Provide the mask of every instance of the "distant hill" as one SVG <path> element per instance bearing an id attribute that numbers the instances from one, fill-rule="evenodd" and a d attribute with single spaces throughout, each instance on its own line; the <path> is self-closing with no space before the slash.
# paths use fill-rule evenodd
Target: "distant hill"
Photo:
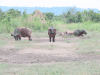
<path id="1" fill-rule="evenodd" d="M 58 15 L 62 14 L 62 12 L 66 11 L 64 10 L 71 8 L 69 7 L 54 7 L 50 8 L 42 7 L 4 7 L 0 6 L 0 9 L 1 7 L 2 11 L 6 11 L 12 8 L 15 9 L 16 9 L 22 12 L 20 13 L 24 13 L 23 12 L 26 8 L 26 13 L 29 14 L 30 14 L 36 10 L 36 9 L 39 10 L 44 13 L 48 12 L 52 12 L 56 15 Z M 84 12 L 83 11 L 85 10 L 80 8 L 75 7 L 76 11 Z M 94 12 L 98 12 L 100 10 L 96 9 L 93 9 Z M 88 12 L 89 9 L 90 8 L 86 9 Z"/>

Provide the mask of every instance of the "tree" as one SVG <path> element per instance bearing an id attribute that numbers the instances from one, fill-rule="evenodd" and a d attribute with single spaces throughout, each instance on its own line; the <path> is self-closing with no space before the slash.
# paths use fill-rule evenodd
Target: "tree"
<path id="1" fill-rule="evenodd" d="M 80 11 L 77 11 L 76 14 L 76 22 L 82 22 L 82 15 Z"/>
<path id="2" fill-rule="evenodd" d="M 68 9 L 67 9 L 65 13 L 63 13 L 63 15 L 65 18 L 67 23 L 70 23 L 75 22 L 75 14 L 76 10 L 75 6 L 73 7 L 72 7 Z"/>
<path id="3" fill-rule="evenodd" d="M 99 13 L 95 13 L 95 22 L 99 22 L 100 20 L 100 14 Z"/>
<path id="4" fill-rule="evenodd" d="M 21 11 L 15 10 L 12 8 L 13 9 L 9 9 L 7 12 L 7 14 L 11 15 L 11 17 L 14 17 L 12 18 L 19 16 L 21 16 Z"/>
<path id="5" fill-rule="evenodd" d="M 64 19 L 64 16 L 62 15 L 57 16 L 59 15 L 55 15 L 54 18 L 54 20 L 61 21 L 65 20 Z"/>
<path id="6" fill-rule="evenodd" d="M 35 13 L 35 10 L 32 14 L 32 17 Z"/>
<path id="7" fill-rule="evenodd" d="M 27 17 L 26 8 L 23 13 L 23 17 L 26 18 Z"/>
<path id="8" fill-rule="evenodd" d="M 84 13 L 84 16 L 87 16 L 88 13 L 85 9 L 83 13 Z"/>
<path id="9" fill-rule="evenodd" d="M 46 13 L 45 12 L 45 16 L 50 20 L 52 20 L 54 16 L 54 13 L 50 12 Z"/>
<path id="10" fill-rule="evenodd" d="M 0 22 L 4 17 L 4 12 L 2 12 L 1 8 L 0 10 Z"/>

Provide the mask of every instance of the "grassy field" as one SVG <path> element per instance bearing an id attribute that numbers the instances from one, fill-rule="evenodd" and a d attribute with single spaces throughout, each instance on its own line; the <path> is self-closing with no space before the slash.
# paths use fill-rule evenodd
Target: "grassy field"
<path id="1" fill-rule="evenodd" d="M 76 23 L 68 24 L 66 25 L 68 29 L 83 29 L 91 31 L 99 31 L 100 33 L 100 23 L 98 23 L 87 21 L 88 22 L 80 23 Z"/>
<path id="2" fill-rule="evenodd" d="M 88 33 L 87 35 L 83 37 L 79 37 L 79 39 L 78 40 L 74 38 L 65 38 L 65 40 L 63 40 L 60 42 L 67 43 L 66 45 L 72 43 L 79 44 L 76 46 L 72 46 L 76 49 L 71 51 L 75 52 L 77 55 L 81 56 L 83 56 L 90 59 L 82 60 L 83 59 L 79 60 L 65 62 L 61 61 L 60 62 L 40 63 L 33 63 L 21 64 L 0 62 L 0 75 L 100 75 L 100 59 L 99 61 L 100 55 L 100 34 L 99 25 L 100 27 L 99 23 L 88 23 L 88 21 L 85 25 L 85 23 L 74 24 L 64 24 L 60 22 L 61 23 L 54 22 L 54 23 L 58 29 L 58 30 L 63 32 L 67 29 L 73 30 L 78 29 L 86 29 L 87 33 Z M 50 50 L 55 48 L 56 50 L 59 49 L 66 49 L 66 50 L 70 47 L 61 47 L 56 45 L 56 41 L 55 44 L 53 44 L 47 45 L 49 44 L 41 45 L 35 45 L 35 43 L 38 44 L 36 43 L 42 42 L 44 44 L 48 39 L 48 35 L 46 31 L 42 32 L 33 32 L 32 36 L 37 38 L 38 39 L 34 40 L 31 42 L 27 40 L 22 40 L 17 42 L 15 41 L 12 42 L 15 44 L 15 48 L 19 49 L 20 52 L 24 47 L 36 48 L 41 48 Z M 8 44 L 9 40 L 13 40 L 10 34 L 4 34 L 0 34 L 0 47 L 2 47 Z M 41 38 L 39 37 L 44 37 L 44 39 L 46 38 L 47 40 L 43 42 L 44 41 L 38 40 Z M 61 36 L 57 36 L 58 38 Z M 72 40 L 69 40 L 70 39 Z"/>
<path id="3" fill-rule="evenodd" d="M 97 64 L 100 62 L 94 61 L 74 61 L 76 62 L 72 61 L 74 62 L 62 62 L 56 63 L 44 64 L 40 64 L 30 65 L 32 66 L 28 65 L 20 65 L 8 64 L 0 63 L 1 67 L 0 65 L 0 74 L 3 75 L 99 75 L 100 73 L 100 64 Z"/>

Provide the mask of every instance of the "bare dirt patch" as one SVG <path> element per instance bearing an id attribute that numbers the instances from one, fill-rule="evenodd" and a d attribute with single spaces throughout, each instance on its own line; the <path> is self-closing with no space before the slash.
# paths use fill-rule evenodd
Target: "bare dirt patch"
<path id="1" fill-rule="evenodd" d="M 73 42 L 72 41 L 77 40 L 82 40 L 82 38 L 75 37 L 73 38 L 68 38 L 56 37 L 56 42 L 49 42 L 49 38 L 47 37 L 35 37 L 34 36 L 33 41 L 29 42 L 28 44 L 32 45 L 30 46 L 32 47 L 26 46 L 21 49 L 20 50 L 15 48 L 16 42 L 19 43 L 21 42 L 18 42 L 13 39 L 12 38 L 12 42 L 10 39 L 9 43 L 1 48 L 0 49 L 0 62 L 13 63 L 44 63 L 59 62 L 77 61 L 84 60 L 89 60 L 89 59 L 92 60 L 89 55 L 88 59 L 87 57 L 88 54 L 86 54 L 80 55 L 76 54 L 75 50 L 76 52 L 76 47 L 77 43 L 75 42 Z M 28 38 L 22 38 L 22 40 L 26 41 L 27 40 L 28 42 Z M 69 43 L 64 41 L 66 40 L 71 41 L 71 42 Z M 97 58 L 97 60 L 99 56 L 100 57 L 99 55 Z M 84 38 L 87 39 L 89 38 Z M 22 44 L 24 44 L 23 42 Z"/>

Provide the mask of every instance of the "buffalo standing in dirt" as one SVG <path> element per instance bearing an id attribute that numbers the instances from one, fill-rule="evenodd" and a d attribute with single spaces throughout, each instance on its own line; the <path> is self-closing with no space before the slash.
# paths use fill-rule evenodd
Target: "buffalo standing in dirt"
<path id="1" fill-rule="evenodd" d="M 50 28 L 49 30 L 48 28 L 48 33 L 50 42 L 51 42 L 51 38 L 53 38 L 53 42 L 55 42 L 55 37 L 57 29 L 54 29 Z"/>
<path id="2" fill-rule="evenodd" d="M 21 39 L 21 37 L 28 37 L 30 42 L 31 41 L 32 41 L 31 35 L 32 31 L 33 30 L 29 30 L 31 29 L 24 27 L 26 28 L 21 27 L 17 27 L 14 32 L 14 33 L 10 35 L 13 36 L 14 36 L 15 40 L 18 40 L 18 37 L 20 41 Z"/>
<path id="3" fill-rule="evenodd" d="M 87 32 L 86 31 L 82 29 L 83 30 L 78 30 L 80 29 L 76 30 L 75 30 L 73 34 L 73 35 L 78 36 L 83 36 L 84 33 L 86 36 Z"/>

